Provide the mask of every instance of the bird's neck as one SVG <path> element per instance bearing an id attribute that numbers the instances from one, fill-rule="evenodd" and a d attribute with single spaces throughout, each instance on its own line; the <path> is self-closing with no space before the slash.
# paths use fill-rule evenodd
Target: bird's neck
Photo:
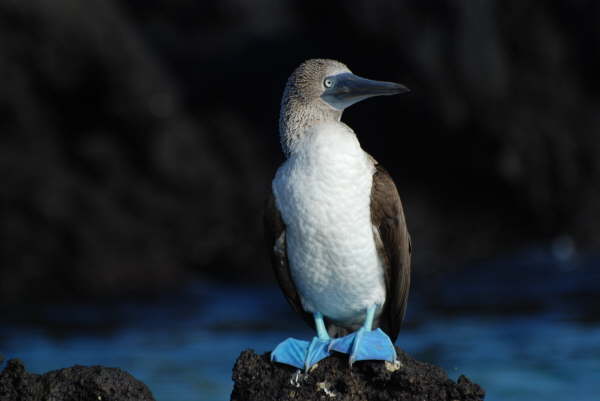
<path id="1" fill-rule="evenodd" d="M 311 127 L 318 124 L 329 123 L 340 123 L 342 111 L 335 110 L 325 105 L 316 105 L 313 103 L 305 103 L 301 99 L 284 97 L 281 105 L 279 127 L 280 140 L 283 152 L 288 158 L 300 144 Z"/>

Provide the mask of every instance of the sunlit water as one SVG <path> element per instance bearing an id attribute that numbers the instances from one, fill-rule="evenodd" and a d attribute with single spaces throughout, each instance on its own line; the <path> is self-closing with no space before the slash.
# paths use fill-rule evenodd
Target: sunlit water
<path id="1" fill-rule="evenodd" d="M 452 379 L 463 373 L 487 390 L 486 400 L 561 401 L 600 400 L 600 270 L 597 256 L 559 262 L 550 253 L 532 251 L 513 258 L 471 268 L 459 274 L 446 275 L 431 282 L 434 290 L 416 292 L 411 296 L 407 323 L 397 343 L 416 358 L 445 367 Z M 231 286 L 195 283 L 182 294 L 152 302 L 79 306 L 60 306 L 1 312 L 4 316 L 0 330 L 0 352 L 7 358 L 19 357 L 31 372 L 39 373 L 76 364 L 120 367 L 147 384 L 158 401 L 228 400 L 232 388 L 231 369 L 241 350 L 251 348 L 264 353 L 289 336 L 308 338 L 313 335 L 297 317 L 291 314 L 277 288 Z M 420 287 L 427 289 L 428 280 L 421 280 Z"/>

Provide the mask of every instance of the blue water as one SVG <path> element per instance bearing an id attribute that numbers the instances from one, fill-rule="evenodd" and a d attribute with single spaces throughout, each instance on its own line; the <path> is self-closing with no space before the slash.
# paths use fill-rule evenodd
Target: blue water
<path id="1" fill-rule="evenodd" d="M 551 252 L 534 251 L 463 270 L 460 274 L 447 274 L 432 280 L 420 280 L 411 296 L 407 321 L 397 343 L 418 359 L 440 365 L 455 379 L 462 373 L 482 385 L 487 391 L 486 400 L 561 401 L 600 400 L 600 269 L 598 256 L 576 257 L 565 262 Z M 183 293 L 166 296 L 158 300 L 97 305 L 60 305 L 42 308 L 34 306 L 4 311 L 0 333 L 0 353 L 9 358 L 19 357 L 30 371 L 39 373 L 76 364 L 120 367 L 146 383 L 158 401 L 228 400 L 232 388 L 231 367 L 242 349 L 252 348 L 259 352 L 271 350 L 278 342 L 289 336 L 308 338 L 313 334 L 292 314 L 276 287 L 237 286 L 200 282 L 191 284 Z"/>

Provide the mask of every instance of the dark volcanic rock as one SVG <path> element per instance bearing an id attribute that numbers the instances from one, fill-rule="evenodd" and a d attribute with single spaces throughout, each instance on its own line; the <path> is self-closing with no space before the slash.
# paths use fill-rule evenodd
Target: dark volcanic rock
<path id="1" fill-rule="evenodd" d="M 321 362 L 308 374 L 298 374 L 294 368 L 270 362 L 268 353 L 261 356 L 250 350 L 244 351 L 237 360 L 233 373 L 234 387 L 231 397 L 231 401 L 282 400 L 325 400 L 334 399 L 339 401 L 386 400 L 420 401 L 483 400 L 485 393 L 481 387 L 464 376 L 460 376 L 457 382 L 450 380 L 444 370 L 436 366 L 416 360 L 397 348 L 400 366 L 396 371 L 389 365 L 376 361 L 368 361 L 356 363 L 351 370 L 348 366 L 347 357 L 341 354 L 337 354 Z"/>
<path id="2" fill-rule="evenodd" d="M 14 359 L 9 361 L 6 367 L 0 374 L 0 401 L 37 401 L 41 400 L 68 401 L 153 401 L 153 397 L 146 385 L 127 373 L 117 368 L 110 368 L 99 366 L 76 366 L 48 372 L 43 375 L 28 373 L 20 360 Z"/>

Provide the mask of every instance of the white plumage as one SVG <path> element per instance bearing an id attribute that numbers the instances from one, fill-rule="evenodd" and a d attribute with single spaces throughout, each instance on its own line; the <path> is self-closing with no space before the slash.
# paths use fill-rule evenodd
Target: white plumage
<path id="1" fill-rule="evenodd" d="M 309 312 L 320 312 L 332 320 L 350 325 L 362 324 L 367 308 L 375 304 L 382 305 L 385 300 L 385 287 L 382 266 L 375 246 L 370 209 L 372 180 L 375 167 L 369 157 L 362 149 L 353 131 L 342 122 L 329 122 L 307 127 L 294 152 L 278 170 L 272 185 L 276 203 L 286 227 L 286 243 L 290 270 L 305 310 Z"/>

